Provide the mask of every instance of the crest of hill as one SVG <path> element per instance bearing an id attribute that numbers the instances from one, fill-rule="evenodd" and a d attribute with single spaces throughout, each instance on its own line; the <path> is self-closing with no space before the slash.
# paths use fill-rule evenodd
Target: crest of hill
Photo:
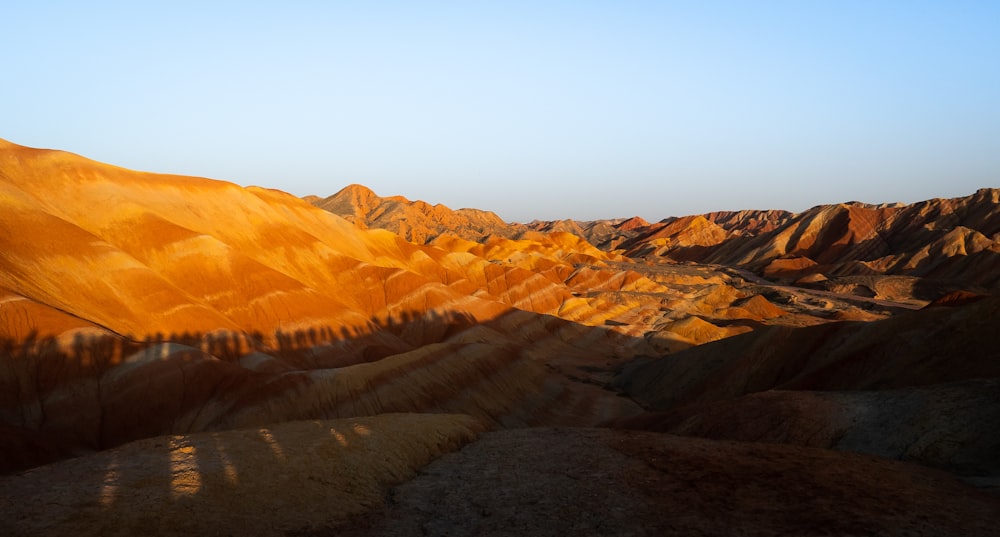
<path id="1" fill-rule="evenodd" d="M 642 238 L 646 240 L 666 239 L 680 246 L 708 246 L 717 244 L 729 237 L 723 228 L 703 216 L 697 215 L 665 220 L 659 225 L 651 227 Z"/>
<path id="2" fill-rule="evenodd" d="M 855 201 L 819 206 L 797 214 L 779 210 L 722 211 L 668 219 L 652 224 L 640 218 L 586 221 L 536 221 L 526 224 L 504 224 L 492 213 L 467 209 L 456 211 L 398 197 L 380 198 L 363 187 L 353 185 L 331 198 L 311 201 L 355 221 L 359 226 L 378 227 L 392 230 L 415 242 L 428 242 L 445 233 L 482 243 L 491 236 L 520 239 L 529 231 L 573 233 L 606 252 L 620 252 L 629 257 L 672 262 L 689 261 L 747 268 L 767 277 L 790 281 L 861 276 L 915 276 L 929 282 L 918 289 L 920 298 L 931 300 L 940 295 L 939 289 L 970 288 L 975 291 L 1000 287 L 1000 270 L 996 270 L 1000 253 L 1000 189 L 986 188 L 963 198 L 934 199 L 908 205 L 899 203 L 868 204 Z"/>
<path id="3" fill-rule="evenodd" d="M 304 198 L 314 205 L 343 217 L 363 229 L 376 228 L 391 231 L 411 242 L 426 244 L 442 234 L 450 234 L 469 240 L 480 242 L 491 236 L 512 237 L 516 226 L 509 225 L 493 212 L 475 209 L 463 209 L 453 210 L 441 204 L 432 205 L 420 200 L 411 201 L 401 196 L 381 197 L 363 185 L 351 184 L 333 195 L 322 199 L 315 196 Z"/>
<path id="4" fill-rule="evenodd" d="M 715 245 L 722 241 L 721 237 L 751 237 L 774 230 L 784 224 L 794 215 L 790 212 L 778 210 L 746 210 L 717 212 L 679 217 L 670 217 L 655 223 L 651 223 L 639 217 L 620 219 L 585 221 L 564 220 L 558 221 L 533 221 L 525 226 L 538 231 L 567 231 L 583 237 L 593 244 L 607 251 L 621 249 L 630 251 L 628 255 L 634 257 L 643 257 L 663 246 L 655 247 L 647 243 L 668 237 L 679 240 L 673 246 L 687 248 L 697 241 L 697 246 Z M 658 255 L 666 256 L 673 248 L 661 249 Z M 714 239 L 707 237 L 705 227 L 721 229 L 708 232 Z M 684 226 L 692 226 L 691 230 L 685 230 Z"/>
<path id="5" fill-rule="evenodd" d="M 909 275 L 993 288 L 1000 286 L 1000 277 L 996 268 L 1000 259 L 1000 189 L 982 189 L 973 195 L 949 199 L 935 199 L 908 205 L 866 205 L 858 203 L 820 206 L 795 216 L 784 226 L 760 235 L 741 245 L 724 245 L 704 258 L 709 261 L 760 269 L 780 259 L 803 258 L 802 270 L 789 276 L 801 277 L 811 273 L 823 273 L 841 276 L 872 274 Z"/>
<path id="6" fill-rule="evenodd" d="M 635 230 L 647 227 L 651 224 L 641 217 L 633 217 L 625 220 L 614 225 L 614 227 L 620 230 Z"/>
<path id="7" fill-rule="evenodd" d="M 494 260 L 507 259 L 519 259 L 524 267 L 533 270 L 552 267 L 548 262 L 524 261 L 527 253 L 537 261 L 539 256 L 559 259 L 558 263 L 573 262 L 576 253 L 576 262 L 593 262 L 620 257 L 596 249 L 592 244 L 620 235 L 613 222 L 600 221 L 580 223 L 572 220 L 548 222 L 536 221 L 526 225 L 503 222 L 495 213 L 474 209 L 453 210 L 443 205 L 431 205 L 422 201 L 412 201 L 400 196 L 380 197 L 366 187 L 354 184 L 325 199 L 311 196 L 303 198 L 314 205 L 339 215 L 363 229 L 386 229 L 414 243 L 442 246 L 456 244 L 449 236 L 488 246 L 485 250 L 471 245 L 465 249 Z"/>
<path id="8" fill-rule="evenodd" d="M 721 211 L 708 213 L 703 216 L 726 230 L 748 236 L 755 236 L 772 231 L 782 226 L 794 215 L 790 212 L 781 210 L 743 210 L 739 211 Z"/>
<path id="9" fill-rule="evenodd" d="M 540 231 L 563 230 L 578 234 L 605 251 L 620 250 L 630 257 L 670 262 L 689 261 L 746 268 L 770 278 L 778 278 L 789 282 L 861 276 L 912 276 L 927 282 L 918 286 L 915 297 L 931 300 L 951 290 L 968 288 L 976 292 L 1000 288 L 1000 189 L 984 188 L 969 196 L 947 199 L 933 199 L 911 204 L 894 203 L 868 204 L 855 201 L 814 207 L 799 214 L 778 210 L 723 211 L 663 220 L 652 224 L 636 219 L 621 220 L 533 222 L 527 226 Z"/>
<path id="10" fill-rule="evenodd" d="M 618 249 L 624 241 L 635 235 L 636 231 L 644 228 L 649 223 L 638 217 L 626 219 L 601 220 L 587 221 L 566 220 L 548 221 L 536 220 L 522 226 L 527 230 L 547 233 L 562 232 L 571 233 L 583 238 L 590 243 L 605 251 L 613 251 Z"/>

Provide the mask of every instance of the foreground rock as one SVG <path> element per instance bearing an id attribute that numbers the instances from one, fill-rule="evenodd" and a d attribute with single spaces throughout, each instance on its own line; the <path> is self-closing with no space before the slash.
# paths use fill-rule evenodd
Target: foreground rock
<path id="1" fill-rule="evenodd" d="M 424 469 L 417 478 L 394 489 L 387 507 L 376 517 L 357 518 L 351 527 L 313 533 L 317 535 L 446 536 L 483 535 L 618 535 L 622 536 L 711 535 L 771 536 L 776 535 L 891 535 L 978 536 L 995 535 L 1000 521 L 1000 500 L 964 485 L 947 475 L 913 465 L 864 456 L 789 446 L 712 441 L 653 433 L 596 429 L 525 429 L 487 433 L 457 453 L 444 456 Z"/>

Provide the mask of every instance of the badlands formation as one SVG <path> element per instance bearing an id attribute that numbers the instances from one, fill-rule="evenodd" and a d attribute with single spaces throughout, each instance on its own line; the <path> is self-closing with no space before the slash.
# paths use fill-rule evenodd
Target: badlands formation
<path id="1" fill-rule="evenodd" d="M 792 213 L 777 210 L 714 213 L 648 222 L 635 218 L 610 221 L 505 223 L 493 213 L 383 197 L 355 184 L 329 197 L 300 199 L 282 192 L 206 179 L 135 172 L 61 152 L 0 143 L 0 535 L 564 535 L 998 535 L 1000 517 L 1000 189 L 984 189 L 963 198 L 879 207 L 853 202 Z"/>

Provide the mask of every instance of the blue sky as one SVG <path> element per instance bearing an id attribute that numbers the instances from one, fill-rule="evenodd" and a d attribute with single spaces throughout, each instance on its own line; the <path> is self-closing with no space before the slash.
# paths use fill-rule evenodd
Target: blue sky
<path id="1" fill-rule="evenodd" d="M 330 195 L 349 183 L 362 183 L 384 196 L 397 194 L 450 206 L 489 209 L 510 220 L 643 216 L 650 220 L 714 210 L 777 208 L 799 211 L 818 204 L 855 200 L 877 203 L 968 195 L 981 187 L 1000 186 L 1000 2 L 845 1 L 733 2 L 203 2 L 20 2 L 4 7 L 0 45 L 6 53 L 0 76 L 0 137 L 23 145 L 62 149 L 133 169 L 201 176 L 281 189 L 297 195 Z"/>

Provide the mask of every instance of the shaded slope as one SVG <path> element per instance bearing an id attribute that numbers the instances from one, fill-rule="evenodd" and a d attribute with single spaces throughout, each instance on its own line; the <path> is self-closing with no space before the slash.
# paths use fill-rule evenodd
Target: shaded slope
<path id="1" fill-rule="evenodd" d="M 994 534 L 1000 502 L 943 474 L 913 465 L 860 456 L 799 447 L 713 441 L 644 432 L 565 428 L 520 429 L 483 433 L 468 416 L 388 415 L 371 418 L 282 424 L 260 428 L 155 438 L 14 476 L 0 477 L 0 518 L 10 521 L 9 534 L 131 535 L 136 532 L 176 535 L 246 532 L 263 535 L 420 535 L 517 533 L 535 535 L 560 535 L 567 532 L 637 535 L 739 535 L 920 534 L 976 536 Z M 12 501 L 27 496 L 36 501 Z"/>
<path id="2" fill-rule="evenodd" d="M 769 327 L 660 358 L 641 361 L 626 368 L 616 379 L 616 385 L 650 409 L 664 409 L 693 402 L 726 399 L 770 389 L 799 390 L 864 390 L 908 387 L 971 379 L 1000 377 L 1000 334 L 995 329 L 996 319 L 1000 317 L 1000 298 L 990 297 L 971 304 L 953 308 L 928 308 L 873 322 L 838 322 L 803 328 Z"/>
<path id="3" fill-rule="evenodd" d="M 769 327 L 654 359 L 640 360 L 628 366 L 615 378 L 615 385 L 644 405 L 650 413 L 613 421 L 618 426 L 721 439 L 785 443 L 859 452 L 917 462 L 973 478 L 987 486 L 1000 479 L 1000 436 L 992 432 L 1000 413 L 1000 336 L 994 328 L 1000 312 L 1000 298 L 988 297 L 951 307 L 932 307 L 873 322 L 839 322 L 803 328 Z"/>
<path id="4" fill-rule="evenodd" d="M 394 536 L 427 535 L 562 535 L 569 533 L 596 535 L 736 535 L 759 536 L 794 535 L 902 535 L 979 536 L 994 535 L 1000 518 L 1000 500 L 961 484 L 946 474 L 911 465 L 850 454 L 788 446 L 713 441 L 652 433 L 590 429 L 521 429 L 486 433 L 475 442 L 432 463 L 412 481 L 394 488 L 391 502 L 374 521 L 366 517 L 351 526 L 308 535 L 371 535 Z"/>
<path id="5" fill-rule="evenodd" d="M 799 391 L 769 390 L 731 399 L 682 406 L 663 412 L 646 414 L 614 421 L 616 426 L 707 438 L 756 442 L 780 443 L 865 453 L 887 458 L 914 462 L 973 478 L 1000 478 L 1000 431 L 991 425 L 1000 421 L 1000 378 L 965 381 L 947 384 L 878 391 Z"/>
<path id="6" fill-rule="evenodd" d="M 431 460 L 474 439 L 482 427 L 465 415 L 387 415 L 374 418 L 286 423 L 261 428 L 154 438 L 137 442 L 105 452 L 44 467 L 16 476 L 0 477 L 0 519 L 8 536 L 59 535 L 206 535 L 240 533 L 258 535 L 279 535 L 341 523 L 382 504 L 387 487 L 408 479 Z"/>

